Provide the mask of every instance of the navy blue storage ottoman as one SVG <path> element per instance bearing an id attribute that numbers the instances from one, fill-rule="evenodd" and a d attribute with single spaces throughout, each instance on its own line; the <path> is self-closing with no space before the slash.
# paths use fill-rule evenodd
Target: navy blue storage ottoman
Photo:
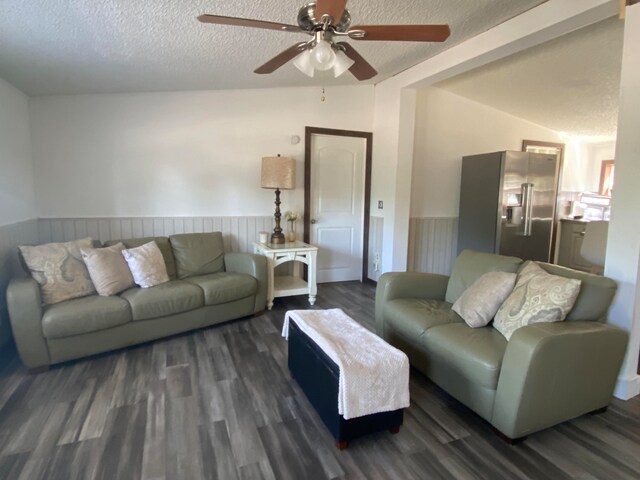
<path id="1" fill-rule="evenodd" d="M 403 413 L 404 409 L 367 415 L 346 420 L 338 411 L 339 367 L 293 322 L 289 323 L 288 366 L 293 377 L 298 383 L 336 440 L 338 448 L 343 449 L 348 446 L 348 442 L 355 438 L 388 429 L 391 433 L 397 433 L 403 422 Z"/>

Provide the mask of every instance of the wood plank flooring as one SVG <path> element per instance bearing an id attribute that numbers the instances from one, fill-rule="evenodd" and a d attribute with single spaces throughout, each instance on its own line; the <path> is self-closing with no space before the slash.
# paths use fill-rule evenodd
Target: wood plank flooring
<path id="1" fill-rule="evenodd" d="M 287 346 L 280 333 L 285 310 L 309 307 L 304 296 L 276 299 L 274 310 L 263 315 L 57 366 L 45 373 L 28 374 L 13 352 L 4 355 L 0 369 L 0 479 L 427 479 L 640 479 L 640 399 L 614 402 L 605 414 L 583 417 L 531 436 L 520 445 L 510 446 L 493 434 L 488 424 L 414 370 L 411 374 L 411 407 L 405 412 L 405 423 L 398 435 L 381 433 L 354 441 L 346 451 L 340 451 L 286 368 Z M 357 283 L 321 285 L 316 308 L 340 307 L 367 327 L 373 329 L 374 287 Z"/>

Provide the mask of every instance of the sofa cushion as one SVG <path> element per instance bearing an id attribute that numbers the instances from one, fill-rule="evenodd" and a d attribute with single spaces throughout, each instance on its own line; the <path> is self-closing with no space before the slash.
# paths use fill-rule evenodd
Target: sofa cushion
<path id="1" fill-rule="evenodd" d="M 89 272 L 92 281 L 99 295 L 104 296 L 111 296 L 134 286 L 134 280 L 128 265 L 122 253 L 125 248 L 124 244 L 120 242 L 112 246 L 100 248 L 81 248 L 82 257 Z"/>
<path id="2" fill-rule="evenodd" d="M 131 307 L 132 315 L 134 321 L 150 319 L 180 313 L 198 308 L 204 306 L 204 297 L 202 289 L 195 285 L 181 280 L 174 280 L 154 287 L 146 288 L 132 288 L 122 293 L 121 297 L 127 301 Z"/>
<path id="3" fill-rule="evenodd" d="M 513 333 L 520 327 L 534 323 L 543 323 L 563 321 L 574 304 L 580 290 L 581 280 L 568 278 L 550 274 L 534 262 L 528 261 L 525 266 L 518 275 L 516 286 L 511 294 L 502 305 L 496 314 L 493 326 L 509 340 Z"/>
<path id="4" fill-rule="evenodd" d="M 154 240 L 162 254 L 170 280 L 175 280 L 177 277 L 175 260 L 171 246 L 168 237 L 144 237 L 142 238 L 138 238 L 119 240 L 112 240 L 105 242 L 105 246 L 109 246 L 114 245 L 119 242 L 123 243 L 127 249 L 135 248 L 141 246 Z"/>
<path id="5" fill-rule="evenodd" d="M 61 338 L 98 331 L 124 324 L 132 321 L 132 315 L 128 302 L 117 296 L 103 296 L 94 295 L 86 297 L 68 300 L 46 307 L 42 321 L 42 328 L 45 338 Z"/>
<path id="6" fill-rule="evenodd" d="M 473 384 L 478 384 L 490 389 L 496 389 L 503 359 L 507 344 L 506 339 L 493 327 L 471 328 L 464 323 L 457 323 L 448 325 L 441 325 L 428 330 L 421 340 L 429 355 L 435 357 L 438 361 L 447 363 L 452 368 Z"/>
<path id="7" fill-rule="evenodd" d="M 212 274 L 190 277 L 184 281 L 200 286 L 204 293 L 204 299 L 205 305 L 216 305 L 248 297 L 255 294 L 258 288 L 258 282 L 252 275 L 227 272 L 220 272 Z"/>
<path id="8" fill-rule="evenodd" d="M 420 338 L 426 330 L 435 326 L 458 322 L 463 322 L 462 318 L 457 314 L 451 310 L 451 303 L 436 300 L 426 299 L 405 298 L 391 300 L 384 304 L 383 309 L 383 313 L 389 328 L 400 334 L 408 340 L 419 342 Z"/>
<path id="9" fill-rule="evenodd" d="M 483 327 L 489 324 L 502 304 L 513 290 L 517 276 L 515 273 L 502 272 L 488 272 L 475 281 L 456 301 L 452 306 L 452 310 L 460 315 L 464 320 L 466 324 L 473 328 Z"/>
<path id="10" fill-rule="evenodd" d="M 579 271 L 564 267 L 540 262 L 536 263 L 548 273 L 568 278 L 573 278 L 581 281 L 580 291 L 573 307 L 566 317 L 566 321 L 606 321 L 607 312 L 616 293 L 617 285 L 615 281 L 609 278 Z"/>
<path id="11" fill-rule="evenodd" d="M 523 261 L 520 258 L 504 256 L 488 253 L 484 253 L 467 250 L 463 250 L 457 258 L 446 290 L 445 300 L 450 303 L 454 303 L 462 294 L 467 289 L 480 277 L 485 273 L 494 271 L 516 273 Z"/>
<path id="12" fill-rule="evenodd" d="M 90 248 L 93 244 L 92 239 L 88 237 L 83 239 L 62 243 L 52 243 L 34 246 L 20 246 L 19 250 L 25 263 L 28 267 L 34 280 L 40 285 L 42 300 L 44 304 L 53 304 L 66 300 L 89 295 L 95 293 L 95 289 L 81 255 L 81 248 Z"/>
<path id="13" fill-rule="evenodd" d="M 127 263 L 135 283 L 142 288 L 148 288 L 168 282 L 170 280 L 167 272 L 166 267 L 162 254 L 154 240 L 148 243 L 138 247 L 123 250 L 122 254 Z"/>
<path id="14" fill-rule="evenodd" d="M 216 273 L 224 270 L 224 249 L 222 236 L 221 232 L 211 232 L 209 233 L 197 233 L 173 235 L 169 237 L 176 261 L 178 278 L 182 279 L 194 276 Z"/>

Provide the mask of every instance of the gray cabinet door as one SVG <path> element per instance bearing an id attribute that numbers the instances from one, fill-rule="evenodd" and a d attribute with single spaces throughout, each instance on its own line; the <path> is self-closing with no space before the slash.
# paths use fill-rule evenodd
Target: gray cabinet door
<path id="1" fill-rule="evenodd" d="M 580 253 L 586 227 L 586 222 L 568 221 L 561 221 L 559 253 L 558 251 L 558 264 L 564 266 L 578 270 L 589 272 L 593 265 L 583 258 Z"/>

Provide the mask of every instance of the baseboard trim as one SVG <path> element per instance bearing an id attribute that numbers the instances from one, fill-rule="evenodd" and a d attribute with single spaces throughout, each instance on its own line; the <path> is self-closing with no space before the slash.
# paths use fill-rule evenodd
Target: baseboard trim
<path id="1" fill-rule="evenodd" d="M 624 400 L 628 400 L 636 396 L 640 395 L 640 375 L 636 375 L 629 378 L 619 378 L 614 391 L 614 396 L 619 399 Z"/>

